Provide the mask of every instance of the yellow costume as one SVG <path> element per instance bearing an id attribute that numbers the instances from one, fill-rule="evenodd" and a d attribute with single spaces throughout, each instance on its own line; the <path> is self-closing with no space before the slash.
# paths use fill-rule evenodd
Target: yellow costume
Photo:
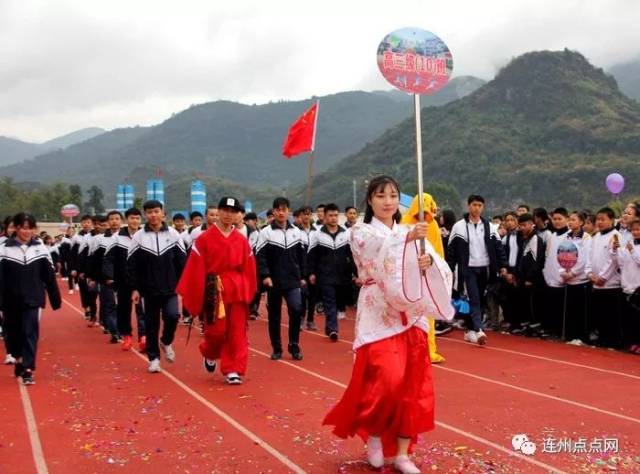
<path id="1" fill-rule="evenodd" d="M 424 205 L 425 221 L 428 225 L 427 232 L 427 239 L 438 254 L 444 258 L 444 250 L 441 233 L 437 222 L 434 218 L 437 211 L 437 206 L 435 200 L 428 193 L 423 193 Z M 428 337 L 429 343 L 430 359 L 432 363 L 440 363 L 445 361 L 444 357 L 437 352 L 435 332 L 435 320 L 429 317 L 429 332 Z M 415 224 L 419 222 L 419 207 L 418 194 L 413 199 L 408 211 L 402 216 L 401 224 Z"/>

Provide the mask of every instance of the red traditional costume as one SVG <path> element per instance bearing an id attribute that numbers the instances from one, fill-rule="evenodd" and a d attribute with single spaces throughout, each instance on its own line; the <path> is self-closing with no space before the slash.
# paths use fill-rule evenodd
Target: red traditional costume
<path id="1" fill-rule="evenodd" d="M 221 299 L 224 305 L 224 314 L 205 327 L 204 338 L 199 347 L 204 358 L 212 360 L 220 359 L 220 367 L 223 375 L 234 372 L 243 376 L 246 371 L 248 355 L 247 322 L 249 314 L 249 305 L 255 295 L 257 278 L 255 260 L 247 240 L 234 228 L 228 236 L 223 235 L 218 225 L 212 226 L 195 241 L 177 289 L 183 300 L 183 306 L 192 314 L 201 314 L 203 310 L 207 275 L 216 274 L 221 280 Z"/>
<path id="2" fill-rule="evenodd" d="M 434 429 L 434 399 L 427 334 L 429 330 L 427 315 L 450 319 L 455 315 L 450 303 L 452 275 L 446 263 L 427 242 L 427 252 L 432 256 L 433 264 L 422 277 L 418 264 L 417 242 L 407 242 L 408 227 L 395 225 L 392 230 L 374 217 L 370 224 L 357 224 L 351 228 L 351 249 L 358 268 L 358 275 L 365 283 L 359 295 L 354 346 L 356 358 L 350 383 L 341 400 L 325 418 L 324 424 L 335 425 L 334 434 L 343 438 L 357 434 L 366 442 L 369 436 L 381 437 L 384 457 L 396 456 L 398 437 L 411 439 L 411 446 L 416 442 L 418 434 Z"/>

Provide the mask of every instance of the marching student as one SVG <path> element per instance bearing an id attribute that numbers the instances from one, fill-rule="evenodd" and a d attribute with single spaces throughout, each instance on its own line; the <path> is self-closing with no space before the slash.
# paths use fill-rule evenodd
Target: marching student
<path id="1" fill-rule="evenodd" d="M 507 233 L 502 239 L 507 265 L 507 272 L 511 277 L 507 276 L 501 280 L 501 293 L 503 297 L 502 306 L 505 326 L 510 332 L 513 331 L 521 332 L 522 318 L 522 314 L 518 308 L 519 294 L 515 277 L 516 273 L 517 261 L 522 239 L 522 235 L 518 231 L 519 225 L 517 212 L 510 212 L 504 215 L 504 222 Z M 499 321 L 497 326 L 494 321 L 494 330 L 500 330 Z M 518 209 L 522 209 L 525 206 L 521 205 Z M 524 212 L 519 215 L 529 214 Z"/>
<path id="2" fill-rule="evenodd" d="M 185 248 L 189 248 L 191 244 L 190 234 L 188 229 L 187 229 L 185 217 L 182 213 L 176 213 L 172 219 L 173 227 L 178 233 L 181 237 L 185 246 Z"/>
<path id="3" fill-rule="evenodd" d="M 547 236 L 546 245 L 546 255 L 543 272 L 545 282 L 547 286 L 545 294 L 546 307 L 543 311 L 536 308 L 536 315 L 541 316 L 539 319 L 542 331 L 540 335 L 544 337 L 550 335 L 556 337 L 560 337 L 562 333 L 563 313 L 566 303 L 565 299 L 566 293 L 565 288 L 566 284 L 561 274 L 563 270 L 559 263 L 557 258 L 558 248 L 564 237 L 569 231 L 567 226 L 569 217 L 568 212 L 565 208 L 560 207 L 552 211 L 551 215 L 552 229 L 551 233 Z M 538 330 L 539 328 L 532 324 L 530 328 Z"/>
<path id="4" fill-rule="evenodd" d="M 196 239 L 204 232 L 218 221 L 218 208 L 215 206 L 208 206 L 206 213 L 206 219 L 204 223 L 197 227 L 193 229 L 190 233 L 190 240 L 192 244 Z"/>
<path id="5" fill-rule="evenodd" d="M 324 223 L 324 219 L 325 205 L 323 204 L 318 204 L 316 207 L 316 220 L 315 224 L 317 227 L 321 227 Z"/>
<path id="6" fill-rule="evenodd" d="M 610 207 L 604 207 L 597 212 L 596 217 L 597 233 L 592 237 L 591 246 L 587 267 L 587 274 L 593 285 L 590 308 L 590 329 L 594 332 L 590 333 L 590 340 L 606 347 L 619 348 L 622 342 L 620 329 L 621 291 L 621 283 L 618 262 L 613 252 L 620 243 L 620 237 L 618 231 L 614 227 L 615 213 Z"/>
<path id="7" fill-rule="evenodd" d="M 257 226 L 258 222 L 257 215 L 253 212 L 249 212 L 243 218 L 248 230 L 248 240 L 255 258 L 257 245 L 259 239 L 260 231 Z M 253 299 L 250 304 L 250 314 L 249 319 L 254 320 L 258 319 L 259 315 L 259 306 L 262 294 L 261 286 L 261 282 L 259 281 L 259 277 L 256 272 L 257 278 L 257 283 L 256 292 Z"/>
<path id="8" fill-rule="evenodd" d="M 88 252 L 88 247 L 87 243 L 93 228 L 92 217 L 89 215 L 83 215 L 80 220 L 81 230 L 72 238 L 72 246 L 70 259 L 71 261 L 71 275 L 78 283 L 78 287 L 82 306 L 85 312 L 85 319 L 92 322 L 92 326 L 97 313 L 96 298 L 96 294 L 88 288 L 86 280 L 81 274 L 83 273 L 81 266 L 84 260 L 81 253 L 86 249 Z"/>
<path id="9" fill-rule="evenodd" d="M 130 208 L 125 213 L 126 226 L 120 229 L 105 252 L 103 262 L 102 270 L 106 284 L 115 290 L 117 295 L 117 332 L 123 339 L 122 350 L 129 351 L 133 347 L 131 318 L 132 308 L 132 296 L 133 288 L 128 284 L 126 272 L 127 262 L 127 256 L 132 243 L 132 237 L 140 229 L 142 217 L 140 209 Z M 146 345 L 144 314 L 142 304 L 138 302 L 135 306 L 139 351 L 145 353 Z"/>
<path id="10" fill-rule="evenodd" d="M 409 457 L 418 435 L 434 429 L 434 391 L 427 336 L 429 329 L 427 315 L 442 312 L 442 317 L 451 318 L 454 311 L 450 304 L 451 286 L 451 273 L 443 259 L 437 255 L 429 242 L 425 242 L 426 254 L 420 256 L 417 241 L 427 236 L 427 223 L 420 223 L 411 228 L 398 225 L 400 218 L 398 185 L 392 177 L 380 176 L 371 180 L 367 192 L 367 206 L 363 223 L 356 224 L 350 231 L 350 244 L 360 277 L 365 281 L 361 291 L 354 341 L 355 361 L 350 382 L 341 399 L 325 418 L 322 424 L 334 426 L 334 434 L 342 438 L 357 435 L 366 443 L 368 463 L 375 468 L 382 468 L 386 457 L 393 458 L 393 467 L 405 474 L 420 474 L 419 470 Z M 420 272 L 426 272 L 424 280 Z"/>
<path id="11" fill-rule="evenodd" d="M 61 299 L 50 254 L 44 244 L 33 238 L 33 232 L 37 225 L 34 217 L 21 212 L 13 218 L 16 233 L 0 247 L 0 309 L 4 314 L 8 351 L 16 360 L 14 372 L 16 377 L 21 377 L 23 384 L 30 385 L 35 383 L 33 372 L 36 367 L 37 348 L 39 336 L 39 322 L 41 311 L 45 306 L 45 292 L 47 293 L 51 307 L 56 311 L 61 305 Z"/>
<path id="12" fill-rule="evenodd" d="M 307 285 L 301 289 L 302 301 L 302 307 L 303 311 L 301 319 L 301 330 L 305 322 L 305 312 L 306 314 L 306 330 L 316 331 L 317 327 L 315 321 L 316 304 L 318 299 L 318 286 L 313 282 L 307 281 Z M 297 227 L 302 231 L 301 236 L 303 240 L 303 245 L 306 253 L 308 253 L 313 237 L 319 229 L 312 223 L 312 208 L 309 206 L 304 206 L 299 209 L 300 223 Z"/>
<path id="13" fill-rule="evenodd" d="M 586 218 L 585 214 L 574 210 L 569 217 L 568 226 L 570 231 L 564 235 L 564 241 L 574 244 L 578 254 L 575 265 L 569 270 L 562 268 L 559 273 L 566 284 L 567 297 L 566 301 L 564 327 L 565 340 L 571 345 L 582 345 L 584 341 L 588 341 L 587 327 L 588 315 L 589 281 L 586 271 L 591 242 L 591 236 L 582 229 Z"/>
<path id="14" fill-rule="evenodd" d="M 318 231 L 311 233 L 308 251 L 308 264 L 307 269 L 309 283 L 317 287 L 323 303 L 325 318 L 325 334 L 335 343 L 338 339 L 338 302 L 340 298 L 344 299 L 356 274 L 356 270 L 349 244 L 349 232 L 338 224 L 339 216 L 339 208 L 335 203 L 330 203 L 325 206 L 324 213 L 324 224 Z"/>
<path id="15" fill-rule="evenodd" d="M 297 227 L 300 227 L 301 223 L 301 208 L 299 208 L 292 212 L 293 218 L 293 225 Z"/>
<path id="16" fill-rule="evenodd" d="M 59 247 L 61 267 L 61 273 L 66 279 L 68 286 L 68 294 L 74 294 L 75 282 L 76 279 L 71 275 L 72 248 L 73 244 L 72 240 L 75 232 L 74 226 L 69 225 L 66 230 Z"/>
<path id="17" fill-rule="evenodd" d="M 81 248 L 80 259 L 80 265 L 82 269 L 82 276 L 87 282 L 88 289 L 95 295 L 95 299 L 100 300 L 100 287 L 98 283 L 95 279 L 95 272 L 93 269 L 94 253 L 98 250 L 102 236 L 108 229 L 108 225 L 106 216 L 95 216 L 93 219 L 93 229 L 86 241 L 86 248 Z M 103 334 L 108 334 L 106 318 L 106 311 L 112 310 L 106 304 L 102 304 L 97 308 L 98 320 L 92 323 L 90 322 L 89 326 L 102 326 Z"/>
<path id="18" fill-rule="evenodd" d="M 357 223 L 358 217 L 358 212 L 356 207 L 352 206 L 347 206 L 345 209 L 345 216 L 346 220 L 344 226 L 347 229 L 352 227 Z"/>
<path id="19" fill-rule="evenodd" d="M 103 234 L 100 234 L 94 238 L 95 248 L 91 253 L 87 276 L 93 284 L 97 285 L 99 297 L 101 321 L 103 325 L 111 336 L 110 343 L 114 344 L 119 342 L 121 337 L 118 330 L 117 317 L 116 290 L 113 279 L 111 274 L 107 275 L 104 271 L 105 253 L 117 243 L 117 236 L 121 229 L 122 223 L 122 214 L 116 210 L 111 210 L 106 216 L 108 228 Z"/>
<path id="20" fill-rule="evenodd" d="M 453 226 L 447 249 L 447 261 L 453 271 L 457 271 L 458 279 L 458 291 L 467 295 L 471 308 L 471 313 L 466 322 L 467 330 L 464 337 L 465 341 L 482 345 L 486 344 L 487 337 L 483 330 L 482 313 L 487 283 L 495 280 L 498 273 L 502 276 L 507 275 L 506 262 L 503 248 L 495 227 L 482 217 L 484 206 L 484 197 L 477 195 L 471 195 L 468 199 L 468 213 Z"/>
<path id="21" fill-rule="evenodd" d="M 305 286 L 307 282 L 302 278 L 305 274 L 306 255 L 300 230 L 289 223 L 290 204 L 288 198 L 280 197 L 274 200 L 273 204 L 274 222 L 261 230 L 257 247 L 258 272 L 262 283 L 267 290 L 267 300 L 269 335 L 273 350 L 271 360 L 281 359 L 283 350 L 281 336 L 281 313 L 282 299 L 286 301 L 289 318 L 288 341 L 288 351 L 294 360 L 303 360 L 303 355 L 299 344 L 300 324 L 303 311 L 301 299 L 301 288 Z"/>
<path id="22" fill-rule="evenodd" d="M 164 352 L 166 361 L 175 362 L 175 352 L 172 346 L 179 317 L 178 301 L 176 287 L 186 260 L 186 250 L 183 242 L 176 230 L 167 226 L 164 220 L 165 216 L 162 203 L 155 200 L 145 201 L 143 207 L 146 220 L 146 225 L 133 236 L 127 259 L 127 277 L 129 285 L 133 288 L 131 299 L 136 306 L 142 300 L 145 315 L 146 349 L 150 364 L 148 370 L 151 374 L 160 372 L 160 348 Z M 163 323 L 162 336 L 158 340 L 161 316 Z"/>
<path id="23" fill-rule="evenodd" d="M 516 217 L 522 216 L 521 215 L 530 213 L 530 209 L 529 205 L 525 204 L 520 204 L 515 211 Z"/>
<path id="24" fill-rule="evenodd" d="M 247 239 L 237 230 L 236 225 L 244 209 L 238 200 L 232 197 L 223 197 L 218 205 L 219 219 L 194 244 L 176 291 L 182 296 L 185 307 L 193 314 L 203 314 L 205 322 L 204 338 L 199 347 L 204 360 L 205 369 L 209 372 L 214 372 L 216 367 L 216 359 L 220 359 L 220 369 L 229 385 L 240 385 L 247 368 L 248 354 L 247 321 L 249 314 L 249 305 L 255 294 L 257 280 L 255 260 Z"/>
<path id="25" fill-rule="evenodd" d="M 2 223 L 2 235 L 0 235 L 0 255 L 2 252 L 2 248 L 9 238 L 13 236 L 15 232 L 15 227 L 13 223 L 13 216 L 7 216 Z M 3 363 L 6 365 L 10 365 L 15 364 L 16 360 L 10 352 L 6 332 L 4 325 L 5 320 L 0 310 L 0 332 L 4 341 L 6 355 Z"/>
<path id="26" fill-rule="evenodd" d="M 624 245 L 620 242 L 614 242 L 613 247 L 613 252 L 616 258 L 621 271 L 621 284 L 624 295 L 623 313 L 621 330 L 623 338 L 622 343 L 624 347 L 628 348 L 630 352 L 636 355 L 640 355 L 640 293 L 638 290 L 640 287 L 640 220 L 636 219 L 627 226 L 632 235 Z"/>
<path id="27" fill-rule="evenodd" d="M 188 230 L 190 234 L 195 228 L 200 226 L 202 223 L 203 219 L 203 215 L 198 211 L 192 211 L 189 215 L 189 219 L 190 221 Z"/>

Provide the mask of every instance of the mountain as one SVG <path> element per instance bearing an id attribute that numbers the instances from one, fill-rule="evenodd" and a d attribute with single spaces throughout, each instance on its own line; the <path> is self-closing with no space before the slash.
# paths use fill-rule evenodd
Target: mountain
<path id="1" fill-rule="evenodd" d="M 32 159 L 37 156 L 54 150 L 67 148 L 72 145 L 87 140 L 105 132 L 103 129 L 94 127 L 82 129 L 40 144 L 26 142 L 11 138 L 0 136 L 0 166 L 10 165 Z"/>
<path id="2" fill-rule="evenodd" d="M 42 152 L 42 148 L 37 144 L 24 142 L 16 139 L 0 136 L 0 166 L 8 165 L 26 160 L 32 158 Z"/>
<path id="3" fill-rule="evenodd" d="M 614 79 L 592 65 L 579 53 L 564 50 L 559 52 L 532 52 L 514 59 L 491 81 L 468 96 L 439 108 L 429 107 L 422 110 L 422 132 L 427 190 L 436 187 L 450 196 L 480 193 L 488 199 L 488 208 L 498 211 L 513 208 L 521 202 L 547 206 L 563 205 L 570 208 L 595 207 L 611 200 L 604 186 L 605 177 L 614 170 L 625 175 L 628 189 L 637 188 L 640 182 L 640 105 L 621 93 Z M 388 173 L 398 178 L 407 194 L 416 193 L 415 139 L 413 119 L 408 119 L 388 130 L 378 138 L 317 177 L 314 182 L 314 202 L 334 200 L 341 205 L 352 204 L 352 180 L 357 180 L 359 199 L 363 196 L 363 180 L 380 173 Z M 298 189 L 296 195 L 300 200 L 304 189 Z M 436 201 L 442 198 L 435 192 Z"/>
<path id="4" fill-rule="evenodd" d="M 640 58 L 633 61 L 615 66 L 609 69 L 609 73 L 614 76 L 621 91 L 629 97 L 638 101 L 640 101 Z"/>
<path id="5" fill-rule="evenodd" d="M 48 150 L 64 149 L 70 146 L 93 138 L 106 132 L 104 129 L 96 127 L 89 127 L 91 128 L 86 128 L 55 138 L 40 145 Z"/>
<path id="6" fill-rule="evenodd" d="M 256 188 L 275 186 L 280 189 L 302 182 L 307 174 L 307 160 L 303 156 L 285 161 L 281 154 L 281 146 L 289 126 L 315 99 L 302 101 L 269 103 L 262 105 L 247 105 L 226 101 L 219 101 L 192 106 L 154 127 L 114 130 L 59 151 L 48 153 L 27 162 L 0 168 L 0 176 L 9 176 L 19 182 L 24 180 L 50 182 L 63 179 L 66 183 L 80 183 L 86 187 L 97 183 L 107 194 L 136 168 L 160 169 L 176 178 L 197 173 L 239 183 Z M 320 108 L 316 144 L 315 171 L 326 170 L 339 159 L 355 152 L 389 128 L 412 114 L 411 98 L 404 94 L 398 96 L 393 93 L 374 93 L 355 91 L 335 94 L 320 98 Z M 453 100 L 469 90 L 475 78 L 460 78 L 440 93 L 447 98 L 432 98 L 439 101 Z"/>

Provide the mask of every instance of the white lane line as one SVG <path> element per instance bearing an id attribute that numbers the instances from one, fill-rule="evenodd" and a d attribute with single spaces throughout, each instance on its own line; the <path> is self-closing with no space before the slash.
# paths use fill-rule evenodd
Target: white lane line
<path id="1" fill-rule="evenodd" d="M 578 363 L 560 360 L 552 358 L 524 352 L 497 347 L 492 345 L 488 346 L 483 346 L 483 350 L 492 350 L 536 359 L 568 366 L 586 369 L 609 374 L 640 380 L 640 375 L 635 375 L 627 373 Z M 436 340 L 439 342 L 443 341 L 466 345 L 470 344 L 462 340 L 446 337 L 440 337 Z M 354 318 L 347 317 L 346 319 L 355 322 Z"/>
<path id="2" fill-rule="evenodd" d="M 533 395 L 549 399 L 567 404 L 624 420 L 640 424 L 640 419 L 624 415 L 571 400 L 528 389 L 514 385 L 484 377 L 470 373 L 454 369 L 435 364 L 431 366 L 438 369 L 455 373 L 477 379 L 486 382 L 516 390 Z M 303 331 L 314 336 L 326 338 L 324 335 L 311 331 Z M 353 341 L 339 339 L 340 342 L 352 345 Z M 281 325 L 288 327 L 285 323 Z"/>
<path id="3" fill-rule="evenodd" d="M 160 372 L 178 386 L 221 418 L 248 438 L 254 443 L 262 448 L 296 474 L 306 474 L 305 470 L 290 460 L 287 456 L 280 452 L 264 440 L 242 425 L 225 412 L 220 409 L 176 377 L 164 369 Z M 131 349 L 133 353 L 146 362 L 148 362 L 147 358 L 135 349 Z M 83 315 L 85 314 L 63 298 L 63 301 L 75 311 Z"/>
<path id="4" fill-rule="evenodd" d="M 562 474 L 566 474 L 565 472 L 557 468 L 528 457 L 503 447 L 491 441 L 437 420 L 435 424 L 440 427 L 465 437 L 472 439 L 477 442 L 490 447 L 507 455 L 524 461 L 542 468 L 548 472 L 552 472 Z M 346 390 L 346 385 L 340 382 L 304 368 L 288 361 L 280 360 L 278 362 L 286 365 L 314 377 L 337 386 Z M 270 355 L 259 350 L 250 347 L 249 350 L 270 359 Z"/>
<path id="5" fill-rule="evenodd" d="M 637 380 L 640 380 L 640 376 L 618 371 L 607 369 L 566 361 L 555 359 L 549 357 L 541 356 L 529 353 L 492 346 L 484 346 L 483 350 L 492 350 L 517 355 L 555 363 L 569 366 L 587 369 L 603 373 L 625 377 Z M 464 341 L 450 338 L 437 338 L 438 344 L 442 341 L 468 345 L 470 344 Z"/>
<path id="6" fill-rule="evenodd" d="M 27 388 L 18 381 L 20 394 L 27 426 L 28 433 L 32 450 L 33 457 L 37 474 L 48 474 L 48 470 L 41 443 L 33 410 Z"/>

